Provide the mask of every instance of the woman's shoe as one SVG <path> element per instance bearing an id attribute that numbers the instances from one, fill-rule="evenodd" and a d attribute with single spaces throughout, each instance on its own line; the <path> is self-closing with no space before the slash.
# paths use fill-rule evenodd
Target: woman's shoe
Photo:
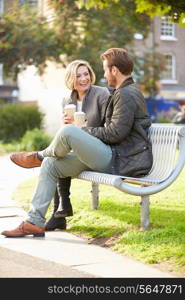
<path id="1" fill-rule="evenodd" d="M 60 211 L 56 211 L 54 214 L 54 216 L 56 219 L 63 218 L 71 216 L 73 216 L 73 212 L 72 207 L 69 209 L 64 209 Z"/>
<path id="2" fill-rule="evenodd" d="M 56 229 L 60 229 L 65 230 L 66 228 L 66 219 L 64 218 L 56 219 L 53 214 L 50 219 L 47 222 L 45 226 L 45 231 L 54 231 Z"/>

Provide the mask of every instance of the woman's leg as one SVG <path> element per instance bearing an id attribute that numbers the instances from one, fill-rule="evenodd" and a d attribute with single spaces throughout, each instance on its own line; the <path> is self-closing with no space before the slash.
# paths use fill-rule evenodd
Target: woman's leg
<path id="1" fill-rule="evenodd" d="M 54 207 L 53 212 L 51 216 L 45 225 L 45 231 L 49 231 L 57 229 L 66 229 L 66 221 L 65 217 L 67 216 L 71 216 L 73 215 L 73 211 L 72 206 L 70 200 L 70 193 L 71 177 L 67 177 L 65 178 L 59 178 L 57 183 L 57 187 L 54 198 Z"/>
<path id="2" fill-rule="evenodd" d="M 65 217 L 64 217 L 57 219 L 56 219 L 54 215 L 56 211 L 57 211 L 60 206 L 60 204 L 61 200 L 58 191 L 58 187 L 55 192 L 54 199 L 54 205 L 53 212 L 51 216 L 47 221 L 45 225 L 45 230 L 48 231 L 52 231 L 56 229 L 66 229 L 66 221 Z M 57 186 L 59 183 L 60 182 L 57 182 Z M 64 177 L 63 179 L 65 179 Z"/>
<path id="3" fill-rule="evenodd" d="M 57 189 L 59 197 L 59 205 L 57 211 L 55 211 L 55 216 L 56 218 L 60 218 L 64 217 L 71 216 L 73 215 L 73 211 L 72 206 L 70 200 L 70 191 L 71 181 L 71 177 L 68 177 L 64 178 L 59 178 L 57 185 Z"/>
<path id="4" fill-rule="evenodd" d="M 57 187 L 55 192 L 54 199 L 54 203 L 53 214 L 58 210 L 60 202 L 60 197 L 58 192 L 58 188 Z M 58 183 L 57 184 L 58 186 Z"/>

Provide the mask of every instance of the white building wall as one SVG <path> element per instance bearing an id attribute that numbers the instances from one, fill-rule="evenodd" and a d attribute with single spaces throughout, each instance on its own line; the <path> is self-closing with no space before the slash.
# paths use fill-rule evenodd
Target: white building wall
<path id="1" fill-rule="evenodd" d="M 44 121 L 44 128 L 47 133 L 53 136 L 59 128 L 63 125 L 62 116 L 62 103 L 63 97 L 67 94 L 69 94 L 69 90 L 66 89 L 64 82 L 64 69 L 60 66 L 52 62 L 48 62 L 48 66 L 43 76 L 41 77 L 36 73 L 36 68 L 32 66 L 28 68 L 18 76 L 18 84 L 20 91 L 19 96 L 19 100 L 27 103 L 35 101 L 39 107 L 41 111 L 45 114 Z"/>

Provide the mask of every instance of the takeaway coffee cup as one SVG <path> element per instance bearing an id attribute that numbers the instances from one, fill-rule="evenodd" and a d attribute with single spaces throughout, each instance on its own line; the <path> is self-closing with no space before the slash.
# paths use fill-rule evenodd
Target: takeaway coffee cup
<path id="1" fill-rule="evenodd" d="M 85 125 L 86 118 L 86 114 L 83 112 L 75 112 L 74 115 L 74 124 L 77 126 L 81 127 Z"/>
<path id="2" fill-rule="evenodd" d="M 76 105 L 72 104 L 67 104 L 69 105 L 65 105 L 64 110 L 64 111 L 67 115 L 67 116 L 71 118 L 72 117 L 73 117 L 76 110 Z"/>

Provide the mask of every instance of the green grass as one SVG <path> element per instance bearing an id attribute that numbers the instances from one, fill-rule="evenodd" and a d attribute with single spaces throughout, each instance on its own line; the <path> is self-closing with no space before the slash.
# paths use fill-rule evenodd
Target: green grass
<path id="1" fill-rule="evenodd" d="M 0 156 L 3 155 L 7 155 L 7 153 L 19 151 L 23 150 L 21 148 L 21 143 L 16 141 L 15 141 L 11 143 L 7 143 L 5 144 L 0 141 Z"/>
<path id="2" fill-rule="evenodd" d="M 185 178 L 185 168 L 180 176 L 170 187 L 159 193 L 151 196 L 150 203 L 150 211 L 151 229 L 144 231 L 140 231 L 140 197 L 129 195 L 121 192 L 112 187 L 100 185 L 100 204 L 97 210 L 91 210 L 91 183 L 75 179 L 72 181 L 71 194 L 71 198 L 74 210 L 74 216 L 68 219 L 68 231 L 77 235 L 87 238 L 92 242 L 111 247 L 113 250 L 142 262 L 154 265 L 166 271 L 176 272 L 180 277 L 185 277 L 185 186 L 184 182 Z M 27 210 L 28 204 L 32 197 L 36 180 L 28 180 L 19 186 L 13 197 Z M 53 201 L 47 213 L 47 219 L 51 215 L 53 208 Z"/>

